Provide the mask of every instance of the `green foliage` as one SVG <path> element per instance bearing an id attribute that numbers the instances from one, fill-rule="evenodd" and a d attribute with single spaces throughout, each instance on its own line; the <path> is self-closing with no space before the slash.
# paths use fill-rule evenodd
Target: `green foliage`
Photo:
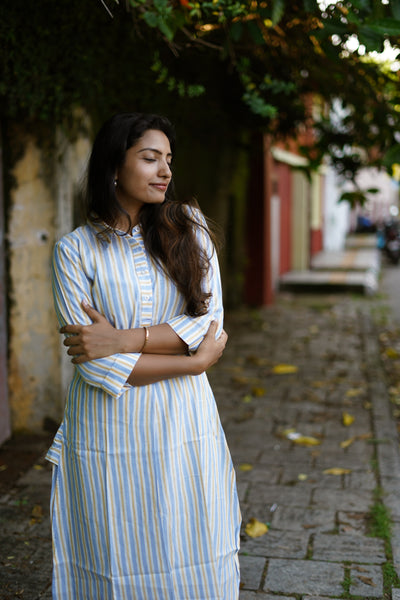
<path id="1" fill-rule="evenodd" d="M 400 144 L 398 143 L 392 146 L 388 151 L 384 157 L 383 161 L 384 165 L 390 170 L 394 168 L 392 167 L 397 164 L 398 166 L 400 163 Z"/>
<path id="2" fill-rule="evenodd" d="M 392 532 L 393 524 L 390 512 L 383 502 L 381 487 L 374 490 L 375 501 L 370 510 L 368 525 L 369 527 L 369 536 L 381 538 L 384 542 L 387 561 L 382 565 L 384 593 L 385 597 L 390 597 L 393 587 L 400 587 L 400 580 L 393 565 L 392 540 Z"/>
<path id="3" fill-rule="evenodd" d="M 343 581 L 341 584 L 343 588 L 343 596 L 347 599 L 350 595 L 350 588 L 351 586 L 354 582 L 352 578 L 351 577 L 351 573 L 349 568 L 345 568 L 345 572 Z"/>
<path id="4" fill-rule="evenodd" d="M 389 511 L 383 503 L 381 497 L 372 505 L 370 509 L 369 530 L 369 534 L 373 537 L 378 537 L 384 540 L 386 543 L 390 543 L 391 537 L 392 523 Z"/>
<path id="5" fill-rule="evenodd" d="M 383 568 L 384 592 L 387 596 L 384 597 L 390 597 L 391 591 L 392 593 L 392 588 L 400 588 L 400 579 L 392 562 L 387 562 L 383 564 Z"/>
<path id="6" fill-rule="evenodd" d="M 190 98 L 197 97 L 203 95 L 205 91 L 205 87 L 200 84 L 188 84 L 182 79 L 178 79 L 169 73 L 168 69 L 161 60 L 158 52 L 155 52 L 154 61 L 150 69 L 157 74 L 156 83 L 160 84 L 164 82 L 169 92 L 177 91 L 180 97 L 188 96 Z"/>
<path id="7" fill-rule="evenodd" d="M 368 164 L 392 168 L 391 160 L 397 157 L 395 133 L 400 124 L 400 99 L 394 74 L 346 47 L 348 40 L 357 36 L 367 51 L 382 50 L 385 39 L 397 47 L 400 33 L 400 8 L 398 0 L 385 4 L 379 1 L 359 0 L 332 3 L 322 10 L 317 0 L 275 0 L 244 2 L 237 0 L 129 0 L 123 4 L 108 2 L 108 13 L 101 3 L 88 0 L 61 0 L 55 4 L 50 0 L 5 0 L 0 5 L 0 44 L 2 56 L 0 82 L 0 109 L 4 117 L 37 119 L 51 123 L 64 121 L 76 106 L 82 106 L 96 117 L 130 107 L 168 111 L 170 115 L 214 108 L 214 116 L 242 130 L 260 128 L 279 138 L 296 135 L 306 127 L 311 133 L 303 147 L 312 167 L 317 166 L 327 152 L 339 174 L 354 180 L 358 170 Z M 312 133 L 310 97 L 319 99 L 321 106 L 320 116 L 313 115 Z M 339 97 L 341 106 L 339 119 L 332 119 Z"/>
<path id="8" fill-rule="evenodd" d="M 380 189 L 376 188 L 369 188 L 365 190 L 359 189 L 355 191 L 349 192 L 343 192 L 339 198 L 339 202 L 347 201 L 353 209 L 358 206 L 363 206 L 367 201 L 369 195 L 378 193 Z"/>
<path id="9" fill-rule="evenodd" d="M 171 34 L 166 35 L 159 26 L 162 35 L 178 57 L 189 47 L 200 52 L 207 46 L 209 54 L 229 63 L 232 75 L 237 77 L 242 87 L 241 100 L 258 119 L 258 124 L 276 136 L 296 135 L 297 129 L 307 123 L 309 114 L 302 101 L 310 95 L 319 95 L 325 106 L 325 114 L 315 123 L 316 141 L 304 150 L 313 165 L 317 165 L 328 151 L 336 170 L 344 176 L 353 180 L 358 170 L 368 164 L 387 165 L 390 155 L 389 151 L 395 142 L 394 134 L 400 120 L 391 90 L 391 77 L 372 62 L 367 63 L 359 53 L 349 51 L 346 45 L 349 39 L 357 37 L 368 51 L 382 51 L 385 39 L 396 45 L 400 31 L 398 1 L 388 5 L 368 0 L 353 0 L 345 3 L 333 2 L 322 11 L 316 0 L 272 0 L 265 2 L 242 3 L 229 0 L 215 0 L 211 2 L 198 2 L 183 0 L 173 3 L 166 0 L 139 0 L 131 5 L 156 28 L 157 18 L 174 20 L 174 24 L 167 22 Z M 345 117 L 338 127 L 330 122 L 329 113 L 340 96 Z M 367 152 L 354 151 L 357 147 L 364 148 Z M 173 5 L 173 13 L 166 10 Z"/>

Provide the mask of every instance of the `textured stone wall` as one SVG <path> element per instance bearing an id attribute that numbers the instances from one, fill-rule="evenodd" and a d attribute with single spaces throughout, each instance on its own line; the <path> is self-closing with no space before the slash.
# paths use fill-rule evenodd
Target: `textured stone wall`
<path id="1" fill-rule="evenodd" d="M 68 143 L 63 135 L 58 134 L 55 154 L 40 149 L 33 140 L 28 138 L 24 145 L 24 152 L 14 166 L 12 173 L 14 185 L 10 193 L 8 214 L 9 274 L 9 358 L 8 373 L 9 395 L 13 431 L 23 430 L 40 431 L 47 417 L 58 423 L 62 413 L 65 384 L 69 370 L 61 348 L 53 304 L 51 285 L 51 260 L 54 243 L 62 234 L 73 228 L 73 208 L 74 196 L 86 162 L 89 150 L 89 140 L 84 136 L 73 143 Z"/>

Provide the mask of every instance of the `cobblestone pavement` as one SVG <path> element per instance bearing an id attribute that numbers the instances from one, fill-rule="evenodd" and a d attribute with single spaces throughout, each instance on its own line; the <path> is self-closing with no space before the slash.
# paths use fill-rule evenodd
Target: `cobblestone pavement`
<path id="1" fill-rule="evenodd" d="M 270 600 L 369 599 L 375 598 L 400 600 L 397 575 L 400 571 L 400 478 L 396 402 L 400 392 L 386 372 L 387 363 L 397 366 L 400 355 L 396 336 L 385 337 L 387 310 L 381 298 L 372 299 L 343 296 L 301 296 L 281 295 L 275 307 L 254 311 L 245 311 L 228 315 L 226 324 L 230 338 L 224 357 L 209 374 L 235 465 L 243 517 L 240 600 Z M 50 471 L 41 454 L 34 463 L 0 498 L 0 599 L 50 599 L 51 546 L 48 511 Z M 268 533 L 252 538 L 244 529 L 252 518 L 269 525 Z M 388 510 L 393 521 L 390 541 Z M 391 345 L 380 343 L 389 339 Z"/>

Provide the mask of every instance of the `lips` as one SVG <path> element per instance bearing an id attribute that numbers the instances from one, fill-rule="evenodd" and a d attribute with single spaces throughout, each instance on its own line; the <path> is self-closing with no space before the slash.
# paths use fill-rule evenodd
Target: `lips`
<path id="1" fill-rule="evenodd" d="M 165 192 L 168 186 L 166 185 L 168 184 L 163 184 L 159 183 L 161 184 L 149 184 L 153 187 L 160 191 Z"/>

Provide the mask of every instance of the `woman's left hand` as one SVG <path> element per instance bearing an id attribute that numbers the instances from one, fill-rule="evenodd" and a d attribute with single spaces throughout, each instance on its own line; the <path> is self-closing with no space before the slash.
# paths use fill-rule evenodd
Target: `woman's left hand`
<path id="1" fill-rule="evenodd" d="M 91 325 L 80 325 L 74 324 L 64 326 L 60 329 L 60 333 L 65 333 L 69 335 L 63 342 L 65 346 L 68 346 L 68 354 L 73 357 L 72 362 L 75 364 L 80 364 L 91 360 L 105 357 L 120 352 L 118 330 L 113 327 L 107 320 L 107 319 L 83 300 L 82 305 L 83 309 L 93 322 Z"/>

